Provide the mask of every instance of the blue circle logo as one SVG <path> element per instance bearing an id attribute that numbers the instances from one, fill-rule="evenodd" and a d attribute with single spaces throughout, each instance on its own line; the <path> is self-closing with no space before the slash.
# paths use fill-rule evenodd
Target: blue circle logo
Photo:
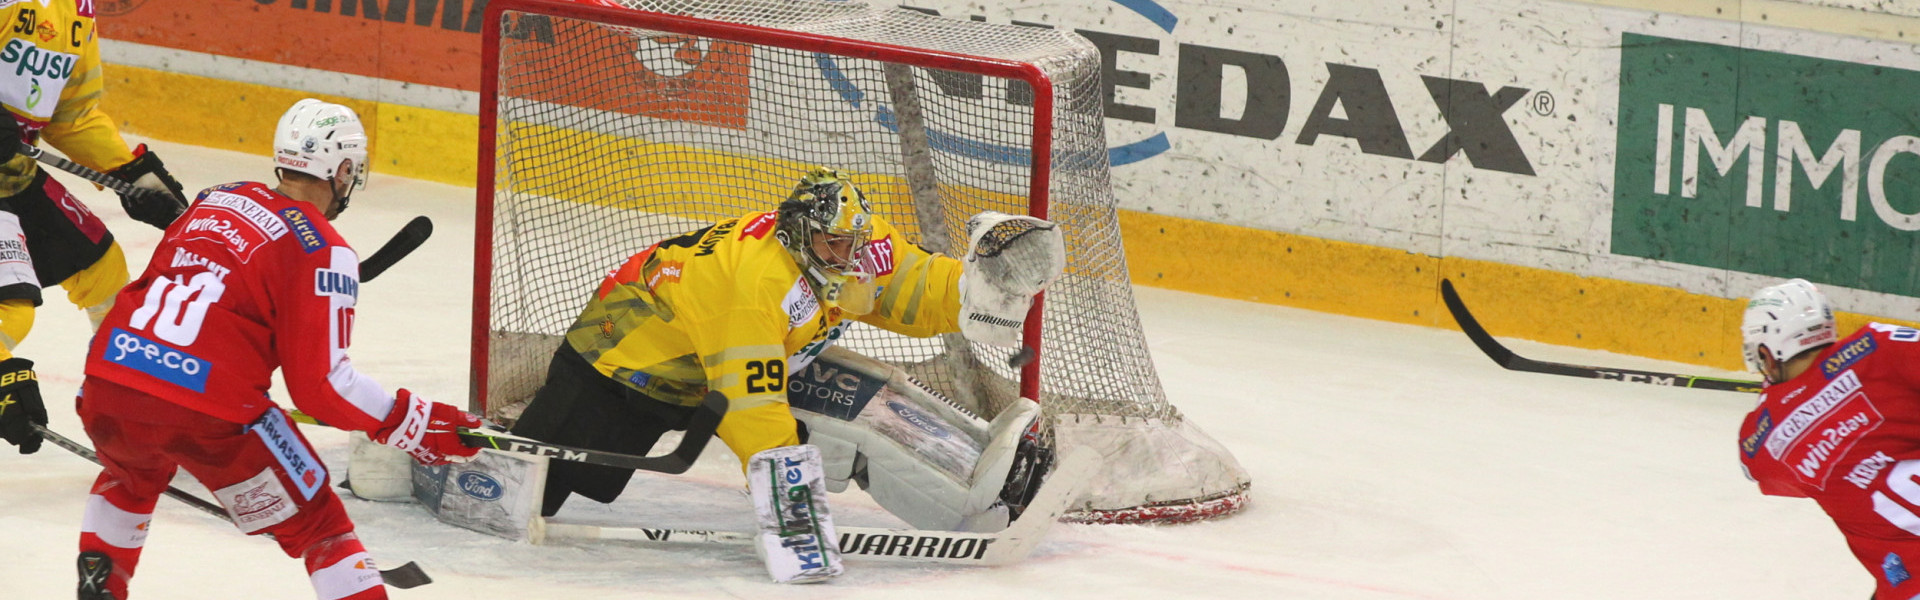
<path id="1" fill-rule="evenodd" d="M 456 484 L 461 491 L 469 496 L 485 501 L 498 501 L 504 494 L 503 486 L 495 479 L 482 473 L 470 471 L 462 471 L 456 478 Z"/>

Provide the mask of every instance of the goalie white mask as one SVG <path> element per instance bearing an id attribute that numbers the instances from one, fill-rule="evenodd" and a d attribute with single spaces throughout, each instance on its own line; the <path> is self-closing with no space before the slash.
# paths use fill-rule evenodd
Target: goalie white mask
<path id="1" fill-rule="evenodd" d="M 1745 310 L 1742 328 L 1744 356 L 1748 369 L 1773 377 L 1766 370 L 1761 358 L 1763 354 L 1783 363 L 1808 350 L 1833 343 L 1838 339 L 1831 302 L 1814 285 L 1804 279 L 1793 279 L 1783 283 L 1761 289 L 1752 296 Z"/>
<path id="2" fill-rule="evenodd" d="M 342 167 L 349 169 L 352 184 L 348 191 L 363 189 L 366 185 L 368 141 L 362 121 L 353 110 L 345 106 L 308 98 L 295 103 L 280 119 L 274 136 L 274 157 L 277 168 L 298 172 L 331 181 Z"/>

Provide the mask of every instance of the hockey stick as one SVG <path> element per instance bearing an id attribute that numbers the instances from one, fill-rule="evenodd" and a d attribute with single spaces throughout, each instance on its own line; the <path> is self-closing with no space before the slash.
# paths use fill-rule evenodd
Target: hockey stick
<path id="1" fill-rule="evenodd" d="M 679 445 L 667 454 L 656 456 L 643 456 L 573 447 L 524 438 L 507 436 L 471 429 L 461 429 L 459 436 L 464 446 L 549 457 L 554 459 L 623 468 L 677 474 L 686 472 L 703 451 L 726 411 L 726 398 L 718 392 L 709 392 L 690 420 Z M 296 410 L 291 412 L 294 420 L 302 423 L 329 426 L 309 415 Z"/>
<path id="2" fill-rule="evenodd" d="M 1494 339 L 1478 322 L 1466 307 L 1449 280 L 1443 279 L 1441 283 L 1442 298 L 1457 324 L 1486 355 L 1504 368 L 1517 371 L 1609 380 L 1664 386 L 1750 393 L 1760 392 L 1764 386 L 1759 382 L 1637 370 L 1608 368 L 1539 361 L 1519 356 Z"/>
<path id="3" fill-rule="evenodd" d="M 56 155 L 45 154 L 42 149 L 22 141 L 19 145 L 19 152 L 38 161 L 112 190 L 123 195 L 130 195 L 161 192 L 139 188 L 121 179 L 106 174 Z"/>
<path id="4" fill-rule="evenodd" d="M 842 555 L 963 565 L 988 566 L 1010 564 L 1027 558 L 1079 494 L 1096 471 L 1095 455 L 1089 450 L 1073 449 L 1057 464 L 1022 516 L 999 533 L 975 533 L 929 530 L 836 526 Z M 600 539 L 657 542 L 743 544 L 754 543 L 754 533 L 605 526 L 558 523 L 535 517 L 530 533 L 530 542 L 540 545 L 551 539 Z"/>
<path id="5" fill-rule="evenodd" d="M 374 253 L 360 263 L 360 280 L 365 283 L 374 279 L 419 247 L 431 236 L 433 229 L 431 220 L 425 216 L 416 216 Z"/>
<path id="6" fill-rule="evenodd" d="M 432 235 L 432 222 L 426 216 L 416 216 L 370 257 L 361 262 L 361 282 L 370 281 L 415 250 Z M 128 182 L 58 156 L 46 154 L 41 148 L 21 142 L 19 151 L 41 162 L 113 190 L 124 195 L 163 194 L 159 191 L 136 187 Z"/>
<path id="7" fill-rule="evenodd" d="M 47 154 L 36 146 L 22 141 L 18 144 L 20 152 L 42 163 L 80 177 L 86 180 L 110 189 L 123 196 L 155 198 L 163 199 L 174 206 L 178 211 L 184 212 L 186 207 L 182 204 L 186 199 L 176 198 L 171 194 L 157 190 L 137 187 L 131 183 L 58 156 Z"/>
<path id="8" fill-rule="evenodd" d="M 409 589 L 432 583 L 432 579 L 414 562 L 409 561 L 399 567 L 381 571 L 382 580 L 386 585 L 399 589 Z M 164 494 L 218 518 L 231 522 L 231 517 L 225 509 L 214 503 L 169 485 Z M 94 451 L 42 425 L 34 424 L 33 427 L 54 444 L 98 465 L 102 463 Z"/>
<path id="9" fill-rule="evenodd" d="M 34 424 L 33 427 L 37 430 L 50 442 L 98 465 L 102 463 L 94 451 L 42 425 Z M 230 519 L 226 510 L 214 503 L 169 485 L 164 493 L 197 509 L 222 519 Z"/>
<path id="10" fill-rule="evenodd" d="M 467 446 L 550 457 L 556 459 L 623 468 L 678 474 L 686 472 L 704 449 L 727 410 L 727 401 L 724 395 L 716 391 L 710 391 L 689 421 L 684 435 L 676 448 L 668 454 L 657 456 L 640 456 L 565 446 L 523 438 L 502 436 L 464 428 L 460 433 L 462 443 Z"/>

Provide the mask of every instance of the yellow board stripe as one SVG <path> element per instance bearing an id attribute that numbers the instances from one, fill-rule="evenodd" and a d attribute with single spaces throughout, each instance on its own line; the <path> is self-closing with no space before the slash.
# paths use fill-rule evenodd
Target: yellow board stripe
<path id="1" fill-rule="evenodd" d="M 1489 262 L 1444 257 L 1131 211 L 1119 213 L 1131 277 L 1136 284 L 1423 326 L 1454 328 L 1438 296 L 1439 278 L 1452 278 L 1481 322 L 1496 335 L 1731 369 L 1740 369 L 1738 326 L 1744 301 L 1684 292 L 1676 289 Z M 464 186 L 475 185 L 478 122 L 475 116 L 123 66 L 106 65 L 108 91 L 102 107 L 130 132 L 187 144 L 269 155 L 271 130 L 284 109 L 300 98 L 314 97 L 351 106 L 370 122 L 375 172 Z M 634 150 L 634 144 L 586 133 L 582 146 L 610 152 Z M 865 182 L 872 194 L 907 193 L 898 181 Z M 1843 335 L 1864 324 L 1871 317 L 1843 312 L 1838 316 Z M 620 191 L 568 184 L 583 202 L 601 201 L 584 195 L 587 191 L 617 198 Z M 790 182 L 768 179 L 766 191 L 783 196 Z M 525 131 L 526 135 L 562 135 L 557 131 Z M 1874 318 L 1884 322 L 1916 325 L 1908 321 Z"/>
<path id="2" fill-rule="evenodd" d="M 1727 299 L 1664 287 L 1483 261 L 1432 256 L 1398 250 L 1225 225 L 1140 212 L 1121 211 L 1120 218 L 1132 280 L 1138 284 L 1375 319 L 1458 330 L 1438 296 L 1439 279 L 1451 278 L 1478 320 L 1494 335 L 1737 370 L 1743 368 L 1738 330 L 1745 299 Z M 1871 320 L 1913 326 L 1914 322 L 1842 312 L 1836 316 L 1843 336 Z"/>

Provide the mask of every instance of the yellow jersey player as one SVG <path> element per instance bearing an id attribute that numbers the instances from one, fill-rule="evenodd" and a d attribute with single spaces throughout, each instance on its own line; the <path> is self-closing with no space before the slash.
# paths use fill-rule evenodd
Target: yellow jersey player
<path id="1" fill-rule="evenodd" d="M 0 3 L 0 107 L 7 113 L 0 116 L 0 436 L 30 454 L 39 448 L 42 436 L 30 425 L 47 423 L 31 361 L 11 354 L 30 331 L 43 287 L 58 285 L 66 290 L 68 300 L 88 313 L 96 327 L 112 306 L 114 296 L 128 280 L 128 270 L 120 247 L 100 219 L 27 156 L 19 153 L 19 145 L 44 139 L 78 163 L 130 182 L 142 190 L 141 195 L 121 197 L 124 209 L 134 218 L 164 229 L 186 208 L 183 191 L 155 154 L 142 147 L 129 149 L 112 119 L 97 109 L 104 83 L 91 0 L 46 0 Z"/>
<path id="2" fill-rule="evenodd" d="M 1064 267 L 1064 245 L 1056 226 L 1040 219 L 985 212 L 971 220 L 972 248 L 966 261 L 921 250 L 873 212 L 865 195 L 842 172 L 815 168 L 774 211 L 749 214 L 652 245 L 607 275 L 554 354 L 545 383 L 514 425 L 514 433 L 554 443 L 644 455 L 664 432 L 682 428 L 710 389 L 726 396 L 729 409 L 715 433 L 745 465 L 762 524 L 761 553 L 777 582 L 817 581 L 841 572 L 829 525 L 823 490 L 858 482 L 886 509 L 918 528 L 985 531 L 1006 527 L 1008 510 L 998 502 L 1020 437 L 1037 413 L 1037 405 L 1024 400 L 985 423 L 908 384 L 906 373 L 834 346 L 853 320 L 917 338 L 961 331 L 974 340 L 1013 346 L 1034 296 Z M 543 511 L 552 516 L 572 493 L 611 503 L 628 483 L 631 470 L 555 461 L 546 483 Z M 853 395 L 800 394 L 802 370 L 826 361 L 861 377 Z"/>

